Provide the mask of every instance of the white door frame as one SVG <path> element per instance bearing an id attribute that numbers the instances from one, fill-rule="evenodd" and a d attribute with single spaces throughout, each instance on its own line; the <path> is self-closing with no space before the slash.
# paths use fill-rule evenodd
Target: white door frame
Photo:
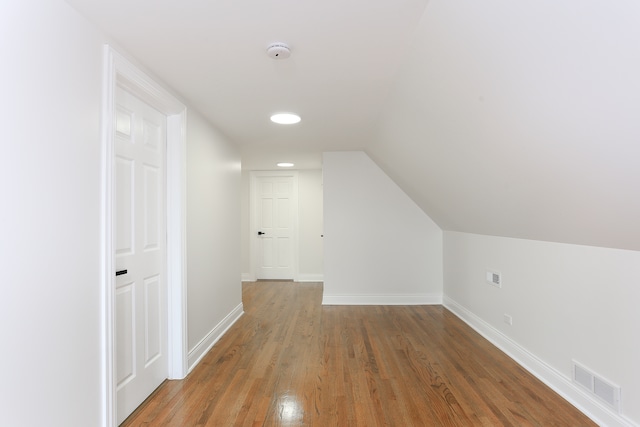
<path id="1" fill-rule="evenodd" d="M 294 213 L 293 218 L 292 255 L 293 277 L 294 282 L 299 280 L 299 255 L 298 218 L 299 214 L 298 199 L 298 172 L 294 170 L 285 170 L 281 171 L 250 171 L 250 199 L 249 203 L 250 219 L 250 225 L 249 229 L 250 237 L 250 273 L 253 279 L 257 278 L 258 252 L 258 246 L 256 222 L 257 220 L 255 201 L 256 195 L 257 181 L 258 177 L 275 177 L 279 176 L 292 177 L 293 181 L 292 197 L 293 201 L 293 209 Z"/>
<path id="2" fill-rule="evenodd" d="M 105 45 L 104 56 L 102 131 L 102 197 L 101 239 L 102 243 L 101 266 L 102 373 L 102 427 L 116 427 L 115 318 L 115 270 L 114 241 L 115 223 L 114 202 L 115 174 L 114 170 L 115 148 L 115 90 L 118 85 L 143 100 L 167 116 L 167 148 L 166 152 L 167 208 L 167 273 L 168 364 L 168 379 L 183 379 L 187 373 L 186 240 L 186 107 L 172 95 L 109 46 Z"/>

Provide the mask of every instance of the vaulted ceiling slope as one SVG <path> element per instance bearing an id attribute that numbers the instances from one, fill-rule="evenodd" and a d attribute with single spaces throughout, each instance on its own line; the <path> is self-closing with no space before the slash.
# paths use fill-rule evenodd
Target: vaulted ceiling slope
<path id="1" fill-rule="evenodd" d="M 374 143 L 366 152 L 444 229 L 476 233 L 626 249 L 640 250 L 640 24 L 640 3 L 633 0 L 620 0 L 605 3 L 595 0 L 512 2 L 497 0 L 432 0 L 426 9 L 381 120 Z"/>

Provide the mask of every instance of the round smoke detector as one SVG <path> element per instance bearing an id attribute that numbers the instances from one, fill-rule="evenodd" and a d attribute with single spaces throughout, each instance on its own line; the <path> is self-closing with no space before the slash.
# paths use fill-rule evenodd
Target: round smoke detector
<path id="1" fill-rule="evenodd" d="M 278 43 L 273 43 L 268 46 L 267 50 L 267 54 L 273 59 L 284 59 L 288 58 L 291 54 L 289 47 L 284 43 L 276 42 Z"/>

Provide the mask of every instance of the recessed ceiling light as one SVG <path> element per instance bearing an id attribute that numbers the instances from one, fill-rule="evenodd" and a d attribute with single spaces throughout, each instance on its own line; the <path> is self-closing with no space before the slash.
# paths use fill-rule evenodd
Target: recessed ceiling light
<path id="1" fill-rule="evenodd" d="M 272 121 L 279 124 L 294 124 L 300 122 L 301 120 L 300 116 L 297 115 L 292 113 L 279 113 L 271 116 L 271 121 Z"/>
<path id="2" fill-rule="evenodd" d="M 276 166 L 286 168 L 293 167 L 294 165 L 293 163 L 285 162 L 281 162 L 276 164 L 278 165 Z"/>

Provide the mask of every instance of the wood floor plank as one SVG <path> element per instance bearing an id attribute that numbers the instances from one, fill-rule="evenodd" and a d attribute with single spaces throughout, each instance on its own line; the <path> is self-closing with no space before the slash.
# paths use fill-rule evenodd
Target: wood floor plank
<path id="1" fill-rule="evenodd" d="M 301 284 L 290 282 L 243 283 L 243 301 L 245 313 L 216 344 L 187 378 L 180 381 L 167 381 L 123 423 L 122 427 L 145 426 L 207 427 L 218 426 L 364 426 L 595 426 L 593 422 L 510 359 L 442 306 L 322 306 L 322 284 Z"/>

